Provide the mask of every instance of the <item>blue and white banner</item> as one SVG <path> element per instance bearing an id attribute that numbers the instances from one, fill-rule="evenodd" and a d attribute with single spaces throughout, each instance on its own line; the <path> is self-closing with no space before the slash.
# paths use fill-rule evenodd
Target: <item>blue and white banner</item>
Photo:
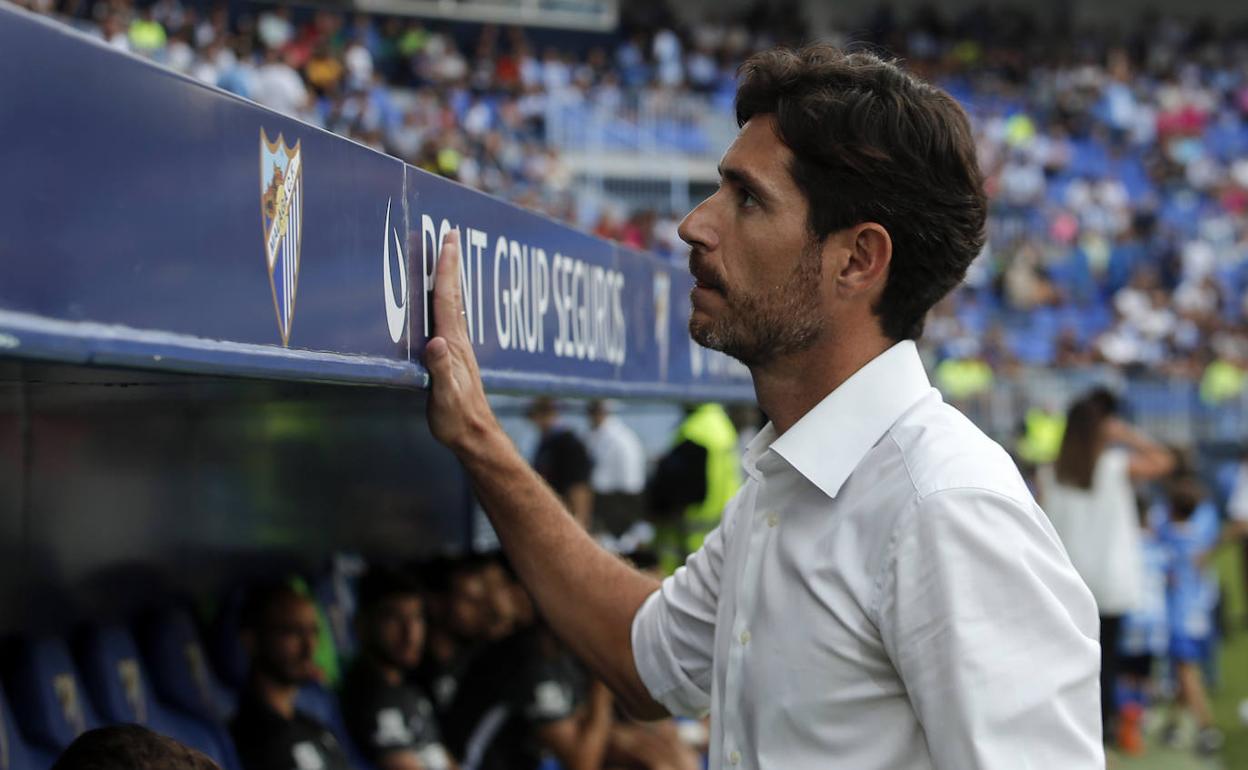
<path id="1" fill-rule="evenodd" d="M 428 300 L 440 239 L 449 228 L 460 231 L 463 254 L 461 279 L 472 337 L 488 387 L 495 390 L 686 399 L 752 399 L 749 375 L 738 363 L 693 344 L 686 331 L 691 281 L 684 269 L 595 238 L 103 45 L 0 2 L 0 355 L 267 377 L 401 385 L 426 384 L 419 357 L 432 332 Z"/>

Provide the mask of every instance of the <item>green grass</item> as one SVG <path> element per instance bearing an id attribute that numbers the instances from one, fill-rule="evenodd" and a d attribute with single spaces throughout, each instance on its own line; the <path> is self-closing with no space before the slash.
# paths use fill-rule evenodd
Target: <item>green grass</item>
<path id="1" fill-rule="evenodd" d="M 1227 746 L 1223 756 L 1224 766 L 1230 770 L 1248 770 L 1248 726 L 1243 723 L 1238 712 L 1240 702 L 1248 698 L 1248 597 L 1245 596 L 1240 562 L 1241 550 L 1235 547 L 1222 553 L 1218 563 L 1226 598 L 1229 637 L 1221 652 L 1221 683 L 1217 691 L 1213 693 L 1213 706 L 1218 724 L 1227 736 Z"/>

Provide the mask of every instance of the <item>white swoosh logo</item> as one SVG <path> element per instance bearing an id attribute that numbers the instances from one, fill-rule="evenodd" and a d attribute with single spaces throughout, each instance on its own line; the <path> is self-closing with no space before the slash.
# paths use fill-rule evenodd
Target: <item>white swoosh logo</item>
<path id="1" fill-rule="evenodd" d="M 401 302 L 395 303 L 391 275 L 389 238 L 392 233 L 390 226 L 390 217 L 391 199 L 388 199 L 383 242 L 383 287 L 385 298 L 385 307 L 389 332 L 393 342 L 398 343 L 401 339 L 405 330 L 408 292 L 406 265 L 397 231 L 393 232 L 394 243 L 398 261 Z"/>

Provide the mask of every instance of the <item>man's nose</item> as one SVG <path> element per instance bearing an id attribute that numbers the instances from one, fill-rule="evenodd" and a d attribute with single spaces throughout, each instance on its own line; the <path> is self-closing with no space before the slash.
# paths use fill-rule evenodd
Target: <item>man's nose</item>
<path id="1" fill-rule="evenodd" d="M 681 239 L 692 247 L 699 248 L 706 251 L 714 250 L 718 243 L 718 235 L 714 224 L 713 209 L 712 205 L 715 195 L 705 200 L 687 214 L 678 227 L 678 234 Z"/>

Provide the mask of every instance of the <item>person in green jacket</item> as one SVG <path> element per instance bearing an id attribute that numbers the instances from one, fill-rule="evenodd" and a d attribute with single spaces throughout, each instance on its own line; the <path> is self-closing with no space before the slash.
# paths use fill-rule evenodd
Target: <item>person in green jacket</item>
<path id="1" fill-rule="evenodd" d="M 741 485 L 741 472 L 736 429 L 723 407 L 713 402 L 692 406 L 676 431 L 675 446 L 660 461 L 650 485 L 650 507 L 656 519 L 655 549 L 664 574 L 670 574 L 701 546 L 705 538 L 719 523 L 724 507 Z"/>

